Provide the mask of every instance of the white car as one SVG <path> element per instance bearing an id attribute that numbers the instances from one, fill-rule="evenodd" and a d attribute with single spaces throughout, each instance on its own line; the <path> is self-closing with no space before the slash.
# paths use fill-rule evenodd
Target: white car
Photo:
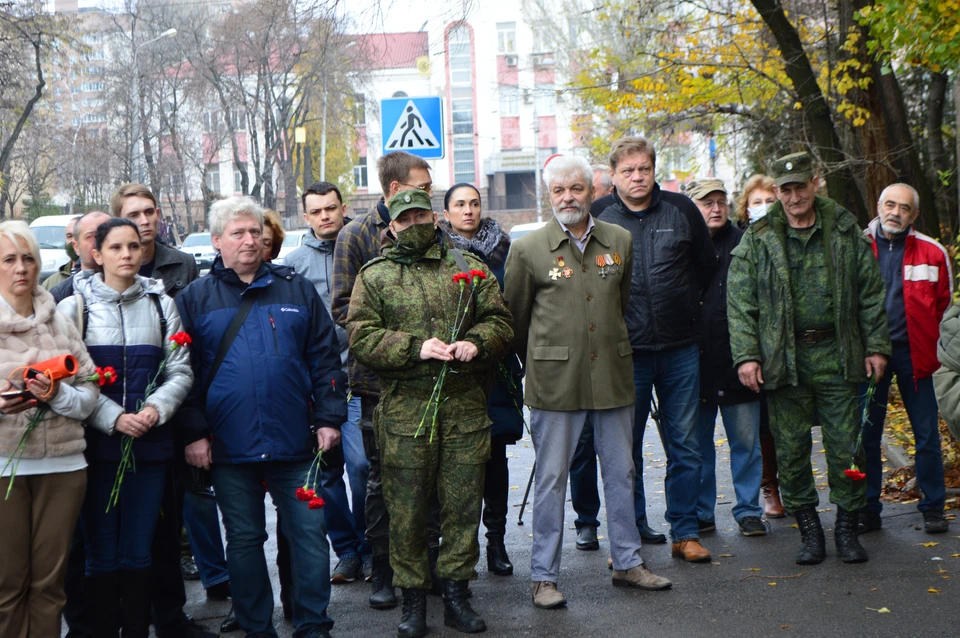
<path id="1" fill-rule="evenodd" d="M 65 251 L 65 230 L 68 222 L 80 216 L 73 213 L 73 215 L 52 215 L 39 217 L 29 224 L 30 228 L 40 248 L 41 260 L 41 268 L 40 281 L 57 271 L 61 266 L 68 262 L 69 258 Z"/>
<path id="2" fill-rule="evenodd" d="M 539 229 L 545 226 L 548 223 L 545 221 L 539 221 L 541 222 L 536 222 L 524 224 L 519 224 L 512 227 L 509 234 L 511 242 L 528 233 Z"/>
<path id="3" fill-rule="evenodd" d="M 285 237 L 277 258 L 274 263 L 282 264 L 285 256 L 303 244 L 305 238 L 309 232 L 309 228 L 302 228 L 288 231 L 285 231 Z"/>
<path id="4" fill-rule="evenodd" d="M 192 233 L 185 238 L 180 248 L 181 251 L 191 255 L 195 258 L 198 268 L 202 274 L 210 269 L 217 254 L 217 252 L 213 246 L 210 233 Z"/>

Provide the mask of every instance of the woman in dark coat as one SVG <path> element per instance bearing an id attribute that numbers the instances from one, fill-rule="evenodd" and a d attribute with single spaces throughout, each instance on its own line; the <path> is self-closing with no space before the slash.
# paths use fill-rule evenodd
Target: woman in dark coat
<path id="1" fill-rule="evenodd" d="M 516 355 L 511 352 L 494 371 L 495 379 L 488 401 L 488 415 L 492 422 L 491 433 L 491 458 L 486 464 L 482 521 L 486 529 L 488 571 L 498 575 L 509 575 L 514 572 L 504 544 L 508 504 L 509 476 L 506 446 L 514 444 L 521 438 L 523 431 L 521 366 Z M 494 219 L 481 217 L 481 198 L 478 190 L 470 184 L 462 183 L 450 188 L 445 195 L 442 225 L 457 248 L 475 255 L 483 261 L 497 278 L 502 291 L 505 260 L 510 246 L 509 235 L 502 231 Z"/>

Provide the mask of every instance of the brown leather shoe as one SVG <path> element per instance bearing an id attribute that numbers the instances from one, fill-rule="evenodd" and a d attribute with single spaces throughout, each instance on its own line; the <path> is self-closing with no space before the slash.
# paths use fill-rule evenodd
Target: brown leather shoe
<path id="1" fill-rule="evenodd" d="M 544 609 L 551 609 L 563 606 L 567 603 L 564 595 L 558 591 L 556 583 L 545 581 L 536 581 L 531 584 L 531 591 L 534 605 L 539 608 Z"/>
<path id="2" fill-rule="evenodd" d="M 785 511 L 781 502 L 778 487 L 778 483 L 774 481 L 763 486 L 761 490 L 762 494 L 762 505 L 766 518 L 781 518 L 785 517 Z"/>
<path id="3" fill-rule="evenodd" d="M 672 544 L 672 556 L 676 558 L 682 558 L 689 562 L 709 562 L 711 559 L 711 553 L 703 547 L 697 539 L 691 539 L 678 542 Z"/>

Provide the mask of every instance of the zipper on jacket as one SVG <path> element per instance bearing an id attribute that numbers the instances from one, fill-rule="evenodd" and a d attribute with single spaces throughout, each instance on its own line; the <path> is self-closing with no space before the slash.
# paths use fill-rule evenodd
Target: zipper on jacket
<path id="1" fill-rule="evenodd" d="M 643 265 L 645 296 L 648 309 L 648 316 L 653 329 L 653 345 L 659 344 L 659 338 L 657 322 L 655 318 L 652 287 L 650 281 L 649 262 L 647 258 L 646 244 L 643 239 L 645 227 L 643 223 L 645 215 L 640 217 L 641 232 L 640 233 L 640 239 L 641 260 Z M 655 249 L 654 245 L 656 234 L 655 229 L 650 228 L 649 232 L 650 240 L 650 252 L 655 255 Z"/>
<path id="2" fill-rule="evenodd" d="M 274 318 L 271 311 L 268 312 L 269 321 L 271 325 L 275 347 L 275 353 L 279 355 L 279 346 L 277 330 Z"/>
<path id="3" fill-rule="evenodd" d="M 127 365 L 126 352 L 126 339 L 123 306 L 122 301 L 118 301 L 118 313 L 120 318 L 121 330 L 122 359 L 123 361 L 123 402 L 122 406 L 126 413 L 127 407 L 126 403 L 127 397 L 127 378 L 126 369 Z"/>

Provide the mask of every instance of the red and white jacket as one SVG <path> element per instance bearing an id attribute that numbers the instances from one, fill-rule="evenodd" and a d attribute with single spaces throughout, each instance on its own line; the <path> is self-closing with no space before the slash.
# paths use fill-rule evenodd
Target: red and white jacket
<path id="1" fill-rule="evenodd" d="M 937 356 L 937 344 L 939 337 L 939 325 L 945 310 L 952 304 L 953 276 L 950 258 L 945 248 L 933 238 L 918 232 L 911 226 L 906 237 L 903 262 L 903 291 L 907 331 L 915 380 L 929 378 L 940 366 Z M 877 255 L 876 233 L 880 232 L 880 220 L 877 216 L 863 233 L 872 240 L 873 252 Z"/>

